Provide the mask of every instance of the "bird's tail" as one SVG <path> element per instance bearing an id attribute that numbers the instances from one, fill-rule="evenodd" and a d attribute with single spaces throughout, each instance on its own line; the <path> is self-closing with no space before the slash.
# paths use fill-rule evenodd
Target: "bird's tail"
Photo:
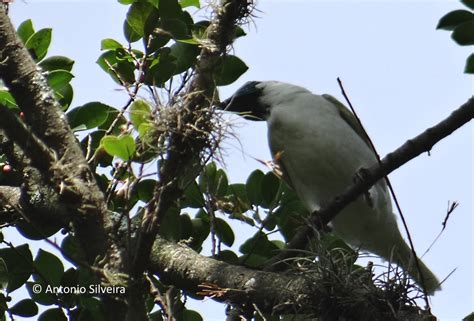
<path id="1" fill-rule="evenodd" d="M 416 264 L 414 255 L 413 255 L 412 251 L 406 243 L 403 240 L 394 250 L 394 254 L 393 258 L 397 264 L 401 266 L 414 280 L 417 284 L 421 286 L 425 290 L 427 294 L 432 295 L 437 291 L 441 289 L 440 282 L 430 269 L 420 260 L 422 259 L 417 259 L 418 264 Z"/>

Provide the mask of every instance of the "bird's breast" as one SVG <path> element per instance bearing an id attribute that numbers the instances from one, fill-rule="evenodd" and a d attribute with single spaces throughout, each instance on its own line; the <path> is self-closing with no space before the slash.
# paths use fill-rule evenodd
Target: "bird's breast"
<path id="1" fill-rule="evenodd" d="M 273 155 L 279 153 L 280 157 L 279 161 L 300 198 L 313 210 L 337 195 L 354 180 L 356 172 L 362 167 L 373 164 L 375 160 L 373 153 L 365 143 L 340 116 L 325 104 L 320 105 L 280 106 L 273 106 L 271 114 L 268 120 L 268 136 L 270 148 Z"/>

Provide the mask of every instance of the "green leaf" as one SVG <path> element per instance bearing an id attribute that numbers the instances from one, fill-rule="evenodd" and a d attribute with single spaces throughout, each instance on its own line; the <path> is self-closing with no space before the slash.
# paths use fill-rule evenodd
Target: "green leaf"
<path id="1" fill-rule="evenodd" d="M 69 269 L 65 271 L 61 280 L 61 286 L 73 287 L 78 285 L 78 270 L 77 270 L 73 268 L 69 268 Z"/>
<path id="2" fill-rule="evenodd" d="M 177 0 L 161 0 L 163 1 L 159 1 L 158 10 L 159 8 L 160 15 L 162 19 L 180 19 L 182 14 L 182 10 Z"/>
<path id="3" fill-rule="evenodd" d="M 279 194 L 278 193 L 280 189 L 280 181 L 273 172 L 266 173 L 261 182 L 261 193 L 263 200 L 268 207 L 273 207 L 278 201 Z"/>
<path id="4" fill-rule="evenodd" d="M 127 60 L 122 60 L 124 61 L 119 61 L 114 65 L 113 66 L 114 74 L 112 71 L 109 73 L 113 73 L 112 77 L 116 79 L 121 81 L 117 81 L 122 85 L 124 83 L 127 85 L 133 84 L 136 81 L 134 72 L 135 70 L 135 65 L 131 62 Z M 119 78 L 116 78 L 118 74 Z"/>
<path id="5" fill-rule="evenodd" d="M 146 0 L 156 8 L 158 8 L 160 0 Z"/>
<path id="6" fill-rule="evenodd" d="M 0 90 L 0 104 L 2 104 L 6 106 L 11 109 L 17 109 L 18 107 L 15 100 L 11 94 L 6 90 Z"/>
<path id="7" fill-rule="evenodd" d="M 67 318 L 61 308 L 53 308 L 45 311 L 39 316 L 38 321 L 67 321 Z"/>
<path id="8" fill-rule="evenodd" d="M 469 11 L 465 10 L 456 10 L 450 12 L 441 18 L 438 23 L 437 28 L 437 29 L 452 30 L 462 23 L 474 19 L 474 14 Z"/>
<path id="9" fill-rule="evenodd" d="M 183 194 L 184 198 L 182 199 L 181 204 L 182 208 L 190 207 L 191 208 L 201 208 L 205 206 L 205 201 L 202 193 L 197 183 L 195 182 L 191 182 L 185 190 Z"/>
<path id="10" fill-rule="evenodd" d="M 239 215 L 244 212 L 245 212 L 251 208 L 251 205 L 247 195 L 246 188 L 246 184 L 242 184 L 238 183 L 240 184 L 232 184 L 228 186 L 228 196 L 231 201 L 235 204 L 236 209 L 239 213 L 233 213 L 234 215 L 239 214 Z"/>
<path id="11" fill-rule="evenodd" d="M 9 279 L 8 268 L 5 262 L 1 257 L 0 259 L 0 289 L 3 290 L 7 288 Z"/>
<path id="12" fill-rule="evenodd" d="M 21 235 L 29 239 L 34 240 L 40 240 L 50 236 L 56 233 L 63 225 L 59 222 L 43 222 L 39 221 L 33 222 L 21 221 L 16 224 L 16 228 Z"/>
<path id="13" fill-rule="evenodd" d="M 108 130 L 109 130 L 110 126 L 114 123 L 114 127 L 111 134 L 118 135 L 122 133 L 125 126 L 125 129 L 128 122 L 128 121 L 120 112 L 120 111 L 114 108 L 112 108 L 108 113 L 108 117 L 106 121 L 102 124 L 98 126 L 99 129 Z"/>
<path id="14" fill-rule="evenodd" d="M 203 320 L 200 314 L 197 312 L 193 310 L 189 310 L 187 309 L 183 311 L 182 316 L 182 321 L 203 321 Z"/>
<path id="15" fill-rule="evenodd" d="M 176 68 L 174 72 L 176 74 L 182 73 L 193 66 L 200 51 L 199 47 L 197 45 L 193 45 L 181 42 L 177 42 L 171 46 L 171 55 L 176 58 Z"/>
<path id="16" fill-rule="evenodd" d="M 306 208 L 300 200 L 294 200 L 292 201 L 287 201 L 280 207 L 274 212 L 281 234 L 284 236 L 285 240 L 291 239 L 295 233 L 297 227 L 304 223 L 309 214 L 308 210 Z"/>
<path id="17" fill-rule="evenodd" d="M 52 30 L 51 28 L 46 28 L 40 30 L 32 35 L 27 41 L 25 45 L 32 55 L 34 60 L 37 62 L 41 61 L 46 55 L 51 42 L 51 38 Z"/>
<path id="18" fill-rule="evenodd" d="M 48 85 L 54 90 L 57 91 L 61 89 L 67 85 L 72 79 L 74 77 L 73 74 L 66 70 L 55 70 L 48 73 L 47 76 Z"/>
<path id="19" fill-rule="evenodd" d="M 17 289 L 23 285 L 27 281 L 30 276 L 32 272 L 33 261 L 31 252 L 27 244 L 25 244 L 11 248 L 6 248 L 0 249 L 0 258 L 2 258 L 6 265 L 8 269 L 8 279 L 7 294 Z"/>
<path id="20" fill-rule="evenodd" d="M 129 5 L 135 2 L 137 0 L 118 0 L 118 1 L 120 4 Z"/>
<path id="21" fill-rule="evenodd" d="M 129 43 L 132 43 L 137 41 L 141 39 L 142 37 L 141 35 L 134 31 L 134 30 L 130 25 L 126 19 L 124 22 L 123 30 L 125 38 Z"/>
<path id="22" fill-rule="evenodd" d="M 221 169 L 217 170 L 216 163 L 212 162 L 207 165 L 201 173 L 198 180 L 199 180 L 200 190 L 214 195 L 218 197 L 224 197 L 227 193 L 228 185 L 228 181 L 226 173 Z"/>
<path id="23" fill-rule="evenodd" d="M 187 26 L 182 20 L 178 19 L 167 19 L 161 21 L 161 28 L 166 31 L 167 31 L 176 39 L 187 39 L 192 38 L 190 34 Z"/>
<path id="24" fill-rule="evenodd" d="M 241 75 L 247 71 L 248 67 L 241 59 L 235 56 L 231 55 L 226 55 L 228 56 L 221 57 L 218 63 L 214 74 L 214 78 L 217 86 L 223 86 L 228 85 L 232 83 L 238 79 Z"/>
<path id="25" fill-rule="evenodd" d="M 70 84 L 66 84 L 66 85 L 56 90 L 54 93 L 59 102 L 63 108 L 62 107 L 63 112 L 67 110 L 69 107 L 72 101 L 73 97 L 73 89 L 71 85 Z"/>
<path id="26" fill-rule="evenodd" d="M 465 68 L 464 72 L 470 74 L 474 74 L 474 54 L 471 54 L 467 59 Z"/>
<path id="27" fill-rule="evenodd" d="M 222 261 L 226 262 L 233 265 L 237 264 L 239 260 L 237 255 L 232 251 L 228 250 L 222 250 L 217 254 L 215 258 Z"/>
<path id="28" fill-rule="evenodd" d="M 141 123 L 137 129 L 139 136 L 143 141 L 148 143 L 150 140 L 150 138 L 153 139 L 152 137 L 148 135 L 153 128 L 155 127 L 153 123 L 150 121 L 145 122 Z M 144 153 L 152 151 L 149 148 L 146 152 Z"/>
<path id="29" fill-rule="evenodd" d="M 31 298 L 36 302 L 42 305 L 52 305 L 56 303 L 57 303 L 57 299 L 55 295 L 55 294 L 46 291 L 47 287 L 47 285 L 43 282 L 27 282 L 26 284 L 26 288 Z"/>
<path id="30" fill-rule="evenodd" d="M 61 56 L 52 56 L 45 59 L 39 63 L 39 65 L 42 69 L 47 71 L 62 70 L 71 71 L 75 61 L 67 57 Z"/>
<path id="31" fill-rule="evenodd" d="M 186 240 L 191 238 L 193 233 L 193 226 L 192 221 L 189 215 L 187 214 L 183 214 L 179 216 L 179 223 L 181 232 L 180 235 L 180 239 L 182 239 Z"/>
<path id="32" fill-rule="evenodd" d="M 235 38 L 238 38 L 246 35 L 246 33 L 240 26 L 236 26 L 235 33 Z"/>
<path id="33" fill-rule="evenodd" d="M 474 10 L 474 0 L 461 0 L 462 3 L 471 9 Z"/>
<path id="34" fill-rule="evenodd" d="M 228 224 L 227 222 L 220 218 L 215 218 L 215 231 L 218 238 L 226 245 L 230 247 L 234 244 L 235 236 L 232 229 Z"/>
<path id="35" fill-rule="evenodd" d="M 257 254 L 268 258 L 276 254 L 279 249 L 275 244 L 268 240 L 268 238 L 266 234 L 262 232 L 257 232 L 253 237 L 248 239 L 241 245 L 239 249 L 241 253 L 246 254 Z"/>
<path id="36" fill-rule="evenodd" d="M 65 258 L 73 263 L 76 263 L 72 260 L 82 261 L 80 260 L 86 260 L 86 255 L 83 248 L 82 247 L 76 237 L 69 234 L 62 240 L 61 245 L 61 249 L 65 255 Z"/>
<path id="37" fill-rule="evenodd" d="M 163 33 L 159 33 L 161 34 L 154 34 L 149 41 L 147 48 L 147 49 L 149 53 L 153 53 L 157 51 L 164 46 L 171 40 L 171 36 Z"/>
<path id="38" fill-rule="evenodd" d="M 78 270 L 74 269 L 75 268 L 70 268 L 64 272 L 63 276 L 61 280 L 60 286 L 69 288 L 77 287 L 78 283 Z M 65 308 L 72 308 L 76 306 L 77 304 L 77 298 L 76 294 L 72 293 L 63 293 L 61 296 L 61 306 Z"/>
<path id="39" fill-rule="evenodd" d="M 73 129 L 77 128 L 82 127 L 82 129 L 90 129 L 95 128 L 105 123 L 109 118 L 111 116 L 115 115 L 118 111 L 114 108 L 105 104 L 98 102 L 91 102 L 81 106 L 75 108 L 66 114 L 69 124 Z"/>
<path id="40" fill-rule="evenodd" d="M 33 275 L 33 279 L 38 282 L 42 281 L 43 282 L 45 281 L 49 284 L 53 286 L 59 286 L 62 277 L 64 272 L 64 267 L 60 259 L 53 254 L 41 249 L 40 248 L 34 262 L 36 272 Z"/>
<path id="41" fill-rule="evenodd" d="M 258 170 L 254 170 L 249 176 L 246 182 L 246 194 L 251 204 L 259 205 L 263 203 L 263 197 L 261 193 L 261 186 L 264 175 L 263 171 Z"/>
<path id="42" fill-rule="evenodd" d="M 30 317 L 34 316 L 39 313 L 38 312 L 38 307 L 34 301 L 30 299 L 24 299 L 15 304 L 9 311 L 10 313 L 23 317 Z"/>
<path id="43" fill-rule="evenodd" d="M 134 75 L 135 68 L 135 64 L 128 60 L 124 59 L 119 59 L 118 55 L 116 50 L 110 50 L 105 52 L 100 56 L 96 62 L 99 66 L 113 78 L 118 84 L 122 85 L 122 83 L 131 84 L 135 82 L 135 73 Z"/>
<path id="44" fill-rule="evenodd" d="M 453 30 L 452 37 L 458 44 L 463 46 L 466 45 L 474 45 L 474 19 L 460 24 Z"/>
<path id="45" fill-rule="evenodd" d="M 228 186 L 228 179 L 226 174 L 224 170 L 220 169 L 219 169 L 216 174 L 216 183 L 215 195 L 218 197 L 223 197 L 227 194 Z"/>
<path id="46" fill-rule="evenodd" d="M 115 40 L 110 38 L 106 38 L 101 41 L 101 50 L 112 50 L 116 49 L 123 48 L 123 47 L 119 42 Z"/>
<path id="47" fill-rule="evenodd" d="M 140 99 L 139 100 L 135 100 L 130 107 L 130 119 L 135 129 L 138 130 L 139 126 L 143 123 L 145 122 L 149 122 L 151 118 L 151 108 L 149 104 L 145 101 Z"/>
<path id="48" fill-rule="evenodd" d="M 156 5 L 149 0 L 148 2 L 149 2 L 153 5 L 152 9 L 148 14 L 147 20 L 144 23 L 144 43 L 145 47 L 148 47 L 147 50 L 150 54 L 149 48 L 150 44 L 150 39 L 151 39 L 159 33 L 160 25 L 161 21 L 161 17 Z"/>
<path id="49" fill-rule="evenodd" d="M 154 59 L 152 63 L 145 79 L 145 82 L 147 85 L 160 86 L 162 85 L 172 77 L 176 68 L 176 58 L 170 54 L 170 49 L 165 47 L 160 49 L 159 52 L 158 57 Z"/>
<path id="50" fill-rule="evenodd" d="M 268 261 L 268 257 L 261 255 L 253 253 L 249 254 L 246 254 L 239 258 L 239 264 L 237 265 L 242 265 L 248 267 L 256 269 L 261 269 Z"/>
<path id="51" fill-rule="evenodd" d="M 144 202 L 147 202 L 151 200 L 154 194 L 154 192 L 157 182 L 156 180 L 148 179 L 144 180 L 141 180 L 136 186 L 136 192 L 138 199 Z"/>
<path id="52" fill-rule="evenodd" d="M 29 18 L 28 20 L 26 20 L 19 25 L 17 29 L 17 33 L 19 37 L 23 43 L 26 43 L 29 38 L 34 34 L 34 29 L 31 18 L 30 20 Z"/>
<path id="53" fill-rule="evenodd" d="M 194 245 L 198 245 L 201 246 L 203 241 L 207 238 L 210 232 L 210 225 L 209 221 L 203 218 L 194 218 L 193 220 L 192 218 L 193 234 L 193 241 Z"/>
<path id="54" fill-rule="evenodd" d="M 127 161 L 131 159 L 135 152 L 136 148 L 134 138 L 130 135 L 124 135 L 119 137 L 115 136 L 108 135 L 103 137 L 101 141 L 101 144 L 109 155 L 121 158 L 122 160 Z"/>
<path id="55" fill-rule="evenodd" d="M 88 297 L 82 296 L 80 299 L 80 306 L 84 307 L 88 313 L 85 315 L 89 315 L 89 317 L 85 319 L 87 320 L 91 320 L 104 321 L 103 315 L 102 310 L 103 312 L 103 307 L 102 303 L 99 299 L 92 297 Z"/>
<path id="56" fill-rule="evenodd" d="M 135 34 L 141 38 L 145 35 L 145 24 L 150 13 L 153 9 L 153 7 L 150 3 L 146 2 L 136 2 L 131 5 L 127 14 L 126 21 Z"/>
<path id="57" fill-rule="evenodd" d="M 471 313 L 462 319 L 462 321 L 474 321 L 474 312 Z"/>
<path id="58" fill-rule="evenodd" d="M 171 207 L 165 214 L 160 225 L 160 229 L 159 232 L 161 236 L 168 240 L 178 241 L 180 237 L 181 233 L 180 226 L 180 211 L 175 207 Z"/>
<path id="59" fill-rule="evenodd" d="M 198 180 L 201 191 L 211 193 L 211 194 L 215 192 L 216 188 L 216 182 L 217 168 L 215 163 L 213 162 L 212 162 L 206 165 L 206 166 L 199 176 Z"/>
<path id="60" fill-rule="evenodd" d="M 200 8 L 200 4 L 199 0 L 180 0 L 179 2 L 182 8 L 187 8 L 185 7 L 193 6 L 197 8 Z"/>
<path id="61" fill-rule="evenodd" d="M 358 257 L 358 253 L 353 249 L 339 237 L 331 233 L 322 235 L 321 239 L 316 241 L 318 246 L 323 246 L 323 248 L 331 253 L 331 257 L 341 262 L 344 262 L 351 266 L 354 264 Z"/>

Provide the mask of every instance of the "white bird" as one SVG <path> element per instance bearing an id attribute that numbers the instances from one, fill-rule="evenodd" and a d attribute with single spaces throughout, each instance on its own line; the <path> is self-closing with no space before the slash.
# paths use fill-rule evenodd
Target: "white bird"
<path id="1" fill-rule="evenodd" d="M 333 96 L 312 94 L 309 90 L 295 85 L 274 81 L 252 81 L 245 84 L 232 96 L 219 106 L 228 111 L 237 112 L 247 119 L 267 121 L 269 146 L 272 154 L 282 170 L 283 177 L 294 190 L 310 212 L 317 210 L 338 195 L 353 182 L 358 170 L 375 164 L 377 160 L 353 114 Z M 430 295 L 440 289 L 440 284 L 436 277 L 420 259 L 418 263 L 423 279 L 423 283 L 415 263 L 411 250 L 400 234 L 385 181 L 380 179 L 368 192 L 344 208 L 330 223 L 333 232 L 355 248 L 366 250 L 378 255 L 383 259 L 397 263 Z"/>

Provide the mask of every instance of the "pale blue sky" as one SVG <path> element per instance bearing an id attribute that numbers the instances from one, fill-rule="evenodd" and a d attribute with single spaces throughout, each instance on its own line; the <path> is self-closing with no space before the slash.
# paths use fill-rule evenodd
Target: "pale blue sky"
<path id="1" fill-rule="evenodd" d="M 258 3 L 255 21 L 247 26 L 248 36 L 237 41 L 234 52 L 247 63 L 251 69 L 235 84 L 222 88 L 221 97 L 225 98 L 233 93 L 240 85 L 249 80 L 279 80 L 302 85 L 316 93 L 329 93 L 342 99 L 335 78 L 341 77 L 351 100 L 382 156 L 446 116 L 473 94 L 473 78 L 462 73 L 466 57 L 473 49 L 459 47 L 449 38 L 449 33 L 435 30 L 438 19 L 447 12 L 462 7 L 457 1 L 341 1 L 264 1 Z M 433 148 L 431 156 L 423 155 L 398 170 L 390 176 L 404 210 L 418 252 L 423 253 L 441 229 L 448 201 L 459 201 L 460 205 L 451 218 L 445 232 L 429 253 L 423 259 L 441 280 L 453 269 L 458 268 L 432 300 L 433 310 L 440 320 L 459 320 L 473 310 L 473 216 L 472 196 L 473 188 L 472 125 L 467 125 Z M 122 23 L 127 8 L 113 0 L 89 1 L 15 1 L 10 10 L 12 19 L 17 24 L 30 17 L 37 28 L 53 27 L 53 42 L 50 54 L 59 54 L 69 56 L 76 61 L 73 71 L 76 77 L 73 81 L 75 92 L 74 107 L 89 101 L 99 100 L 118 107 L 125 103 L 126 97 L 110 79 L 94 62 L 100 54 L 100 40 L 109 37 L 123 40 Z M 225 162 L 232 182 L 242 182 L 253 169 L 263 167 L 252 158 L 271 159 L 267 148 L 265 124 L 238 120 L 239 125 L 235 130 L 239 135 L 244 152 L 252 157 L 244 156 L 237 142 L 227 142 Z M 207 306 L 203 314 L 206 320 L 223 320 L 223 306 L 215 307 L 208 301 L 192 305 L 197 309 Z"/>

